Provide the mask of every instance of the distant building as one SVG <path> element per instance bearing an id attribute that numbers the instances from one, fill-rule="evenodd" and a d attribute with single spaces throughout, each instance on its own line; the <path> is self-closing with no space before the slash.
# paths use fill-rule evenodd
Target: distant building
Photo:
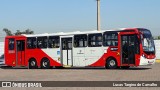
<path id="1" fill-rule="evenodd" d="M 156 58 L 159 59 L 160 59 L 160 40 L 154 40 L 155 44 L 156 52 Z"/>
<path id="2" fill-rule="evenodd" d="M 0 56 L 4 54 L 4 42 L 0 42 Z"/>
<path id="3" fill-rule="evenodd" d="M 0 42 L 0 65 L 3 64 L 4 64 L 4 42 Z"/>

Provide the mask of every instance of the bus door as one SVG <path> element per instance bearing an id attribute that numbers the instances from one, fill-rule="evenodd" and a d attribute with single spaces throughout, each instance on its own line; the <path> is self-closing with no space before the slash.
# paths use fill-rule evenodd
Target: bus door
<path id="1" fill-rule="evenodd" d="M 137 40 L 138 42 L 137 38 L 138 39 L 136 35 L 134 34 L 130 34 L 132 35 L 121 35 L 121 61 L 122 65 L 135 65 L 136 56 L 137 52 L 137 47 L 139 47 L 138 44 Z"/>
<path id="2" fill-rule="evenodd" d="M 63 65 L 64 66 L 72 66 L 73 64 L 73 53 L 72 48 L 73 50 L 72 46 L 73 48 L 73 42 L 72 44 L 73 40 L 72 42 L 72 37 L 61 37 L 61 62 Z"/>
<path id="3" fill-rule="evenodd" d="M 24 66 L 25 64 L 25 40 L 16 40 L 16 66 Z"/>

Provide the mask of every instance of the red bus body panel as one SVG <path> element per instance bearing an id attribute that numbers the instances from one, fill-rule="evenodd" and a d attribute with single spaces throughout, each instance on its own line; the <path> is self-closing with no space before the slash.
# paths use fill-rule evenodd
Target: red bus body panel
<path id="1" fill-rule="evenodd" d="M 35 49 L 27 49 L 26 47 L 26 43 L 27 37 L 23 36 L 7 36 L 5 39 L 5 64 L 9 66 L 28 66 L 28 61 L 32 58 L 34 58 L 37 62 L 37 64 L 40 68 L 41 64 L 41 60 L 44 58 L 48 58 L 50 62 L 50 65 L 53 66 L 63 66 L 62 64 L 51 58 L 52 57 L 48 55 L 42 50 L 37 48 Z M 118 46 L 114 46 L 114 47 L 112 46 L 108 47 L 107 52 L 108 53 L 105 53 L 95 62 L 88 66 L 90 66 L 94 67 L 99 66 L 104 67 L 106 63 L 106 60 L 111 57 L 115 59 L 117 61 L 117 65 L 120 67 L 121 66 L 139 66 L 140 62 L 140 57 L 141 57 L 143 53 L 144 55 L 143 50 L 142 43 L 140 43 L 140 54 L 135 54 L 135 64 L 122 64 L 121 55 L 122 51 L 121 53 L 121 36 L 124 35 L 130 35 L 135 34 L 139 35 L 138 29 L 134 28 L 129 28 L 131 29 L 127 29 L 126 28 L 126 33 L 124 29 L 124 32 L 118 32 Z M 25 42 L 25 47 L 24 51 L 18 51 L 16 55 L 16 52 L 17 50 L 16 45 L 16 41 L 18 41 L 19 40 L 24 40 Z M 14 50 L 9 50 L 8 43 L 10 38 L 13 38 L 15 42 L 14 45 Z M 154 55 L 150 55 L 147 57 L 151 57 L 153 58 L 156 56 Z M 113 48 L 117 48 L 117 50 L 110 50 Z M 129 32 L 129 31 L 127 33 L 127 30 L 131 30 L 133 30 Z M 16 62 L 16 58 L 17 56 L 17 60 Z"/>

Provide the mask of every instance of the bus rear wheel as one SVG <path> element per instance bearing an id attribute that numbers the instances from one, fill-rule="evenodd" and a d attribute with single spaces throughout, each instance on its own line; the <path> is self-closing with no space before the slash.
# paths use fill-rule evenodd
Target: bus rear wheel
<path id="1" fill-rule="evenodd" d="M 43 58 L 41 62 L 41 68 L 44 69 L 49 69 L 50 67 L 50 62 L 47 58 Z"/>
<path id="2" fill-rule="evenodd" d="M 111 58 L 107 59 L 105 67 L 107 68 L 105 69 L 116 69 L 117 67 L 117 63 L 115 59 L 114 58 Z"/>
<path id="3" fill-rule="evenodd" d="M 38 65 L 37 67 L 37 63 L 35 59 L 30 59 L 29 62 L 29 69 L 37 69 Z"/>

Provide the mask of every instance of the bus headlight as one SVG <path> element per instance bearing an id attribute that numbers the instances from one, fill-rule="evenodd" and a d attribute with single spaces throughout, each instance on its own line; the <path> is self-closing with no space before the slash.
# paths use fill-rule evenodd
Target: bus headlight
<path id="1" fill-rule="evenodd" d="M 147 58 L 143 53 L 142 56 L 143 57 L 146 59 Z"/>

